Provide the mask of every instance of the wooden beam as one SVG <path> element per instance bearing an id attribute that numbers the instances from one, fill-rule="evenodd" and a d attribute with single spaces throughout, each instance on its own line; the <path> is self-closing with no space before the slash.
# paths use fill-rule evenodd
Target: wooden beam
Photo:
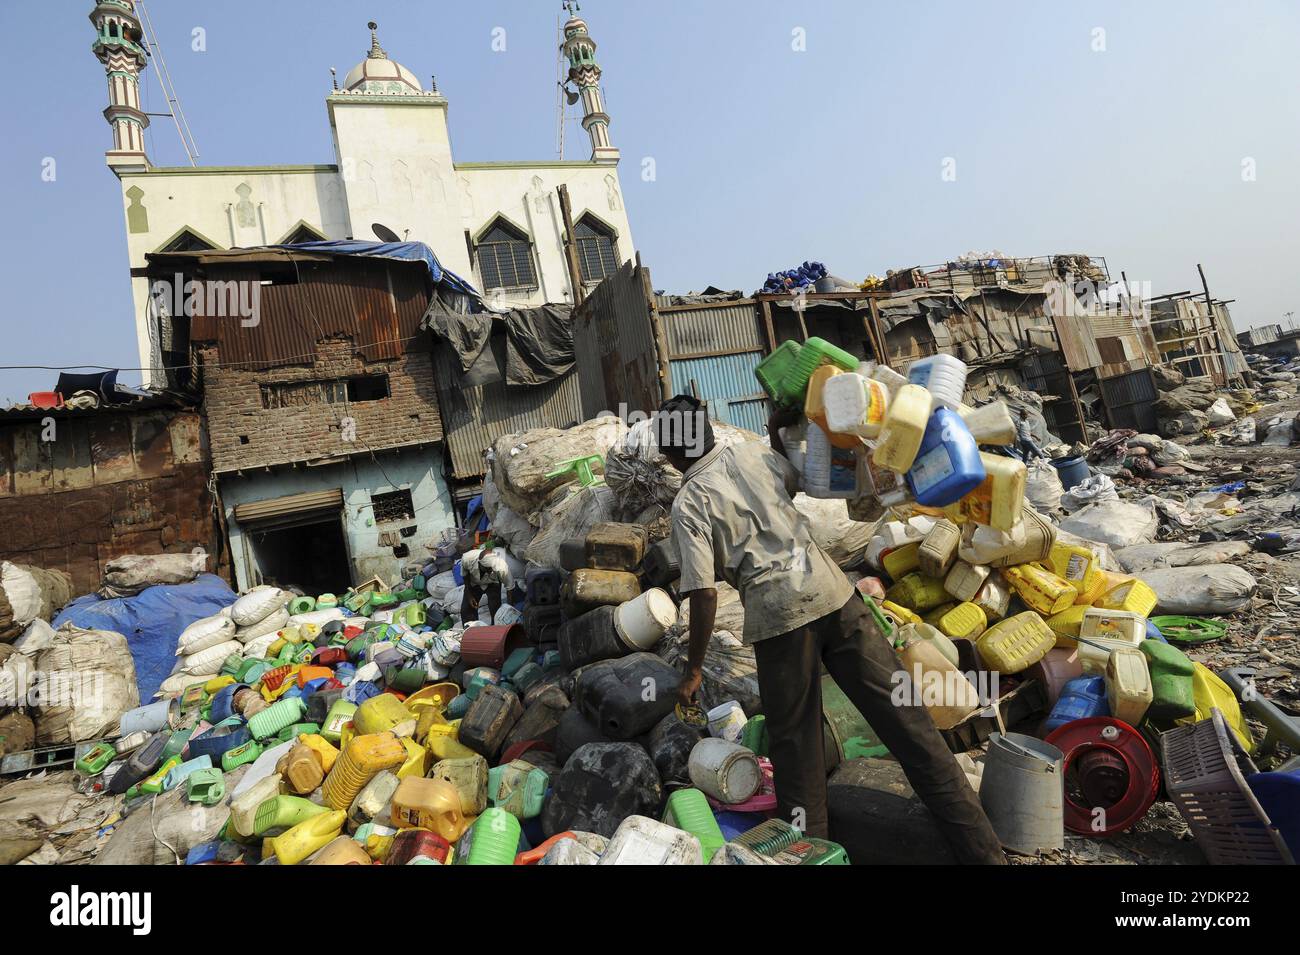
<path id="1" fill-rule="evenodd" d="M 560 184 L 557 189 L 564 230 L 564 249 L 569 275 L 574 307 L 581 304 L 584 298 L 580 271 L 576 248 L 576 241 L 567 184 Z"/>

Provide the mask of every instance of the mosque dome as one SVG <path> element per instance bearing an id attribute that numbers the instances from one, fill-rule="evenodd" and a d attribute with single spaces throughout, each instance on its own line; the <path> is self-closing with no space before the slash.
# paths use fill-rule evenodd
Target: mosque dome
<path id="1" fill-rule="evenodd" d="M 372 21 L 368 25 L 371 31 L 371 47 L 365 59 L 352 68 L 345 77 L 343 88 L 348 92 L 360 93 L 409 95 L 424 92 L 414 73 L 396 61 L 391 59 L 379 44 L 377 37 L 377 24 Z"/>

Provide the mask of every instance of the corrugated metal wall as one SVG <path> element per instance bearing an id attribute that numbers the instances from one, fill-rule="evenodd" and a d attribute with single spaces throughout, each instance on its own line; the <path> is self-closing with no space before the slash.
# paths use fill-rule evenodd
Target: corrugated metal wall
<path id="1" fill-rule="evenodd" d="M 564 428 L 584 419 L 579 390 L 579 377 L 574 370 L 556 380 L 537 386 L 509 386 L 502 380 L 478 386 L 466 386 L 457 356 L 446 342 L 435 339 L 433 358 L 446 445 L 451 455 L 453 476 L 458 479 L 475 479 L 485 474 L 482 454 L 500 435 L 543 427 Z"/>
<path id="2" fill-rule="evenodd" d="M 661 395 L 657 348 L 645 289 L 649 286 L 648 277 L 629 260 L 614 274 L 600 283 L 574 312 L 575 364 L 582 417 L 589 420 L 602 412 L 617 412 L 623 404 L 630 410 L 648 411 L 658 407 Z"/>
<path id="3" fill-rule="evenodd" d="M 769 411 L 766 396 L 757 381 L 753 371 L 763 357 L 763 352 L 749 352 L 733 355 L 691 359 L 677 359 L 670 362 L 673 393 L 694 394 L 708 402 L 710 417 L 760 434 L 764 433 Z"/>

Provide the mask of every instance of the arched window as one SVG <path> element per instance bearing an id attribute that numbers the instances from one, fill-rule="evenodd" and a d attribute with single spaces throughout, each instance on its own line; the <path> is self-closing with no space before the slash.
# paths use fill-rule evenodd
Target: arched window
<path id="1" fill-rule="evenodd" d="M 216 248 L 216 246 L 188 228 L 184 228 L 179 232 L 158 251 L 163 252 L 188 252 L 209 250 Z"/>
<path id="2" fill-rule="evenodd" d="M 499 217 L 476 244 L 475 251 L 485 289 L 502 288 L 536 288 L 538 283 L 529 240 L 526 235 Z"/>
<path id="3" fill-rule="evenodd" d="M 613 231 L 606 225 L 590 215 L 584 215 L 575 226 L 575 230 L 580 271 L 584 283 L 598 282 L 617 271 L 619 266 Z"/>

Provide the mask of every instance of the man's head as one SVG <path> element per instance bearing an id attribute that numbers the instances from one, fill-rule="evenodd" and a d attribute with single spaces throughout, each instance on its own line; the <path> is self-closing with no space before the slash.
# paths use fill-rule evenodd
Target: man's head
<path id="1" fill-rule="evenodd" d="M 677 395 L 662 404 L 654 419 L 654 432 L 658 448 L 675 468 L 683 472 L 712 449 L 714 445 L 714 436 L 706 409 L 700 401 L 688 395 Z"/>
<path id="2" fill-rule="evenodd" d="M 1026 408 L 1020 408 L 1019 411 L 1019 416 L 1022 420 L 1026 420 L 1028 417 L 1028 413 Z"/>

